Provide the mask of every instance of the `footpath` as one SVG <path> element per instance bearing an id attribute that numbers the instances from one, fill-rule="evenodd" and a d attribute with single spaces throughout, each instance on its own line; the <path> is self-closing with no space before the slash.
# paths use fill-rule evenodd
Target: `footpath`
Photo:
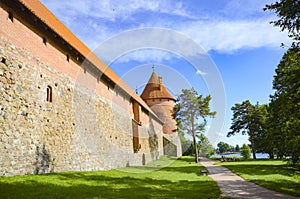
<path id="1" fill-rule="evenodd" d="M 228 169 L 224 167 L 218 165 L 214 165 L 215 162 L 209 159 L 205 158 L 200 158 L 200 162 L 203 166 L 207 168 L 208 174 L 218 185 L 221 191 L 221 196 L 225 197 L 247 199 L 299 199 L 299 197 L 295 197 L 276 192 L 262 187 L 251 182 L 245 180 L 239 176 L 235 174 Z"/>

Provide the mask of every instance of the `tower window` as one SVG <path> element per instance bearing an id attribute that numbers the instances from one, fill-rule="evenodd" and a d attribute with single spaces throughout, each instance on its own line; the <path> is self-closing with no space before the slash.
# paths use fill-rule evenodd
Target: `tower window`
<path id="1" fill-rule="evenodd" d="M 45 37 L 43 37 L 43 43 L 46 47 L 47 44 L 47 41 Z"/>
<path id="2" fill-rule="evenodd" d="M 13 14 L 10 12 L 8 12 L 8 21 L 9 19 L 12 23 L 13 21 Z"/>
<path id="3" fill-rule="evenodd" d="M 69 55 L 66 55 L 66 56 L 68 63 L 70 58 Z"/>
<path id="4" fill-rule="evenodd" d="M 48 102 L 52 102 L 52 87 L 48 85 L 47 88 L 47 96 L 46 101 Z"/>

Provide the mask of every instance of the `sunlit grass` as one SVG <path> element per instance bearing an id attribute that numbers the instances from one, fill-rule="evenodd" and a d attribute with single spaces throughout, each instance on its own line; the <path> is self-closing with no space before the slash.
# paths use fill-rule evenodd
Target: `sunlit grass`
<path id="1" fill-rule="evenodd" d="M 253 161 L 230 162 L 217 163 L 228 168 L 245 179 L 272 190 L 292 195 L 296 196 L 300 196 L 300 171 L 292 167 L 290 167 L 284 162 L 280 160 L 251 160 Z"/>
<path id="2" fill-rule="evenodd" d="M 193 163 L 193 159 L 185 158 L 176 161 L 164 158 L 163 160 L 158 161 L 154 164 L 149 164 L 143 167 L 131 167 L 108 171 L 86 172 L 72 172 L 56 173 L 41 175 L 34 175 L 7 177 L 0 177 L 0 198 L 219 198 L 220 192 L 215 182 L 210 177 L 200 174 L 201 165 Z M 166 165 L 170 166 L 164 167 Z"/>

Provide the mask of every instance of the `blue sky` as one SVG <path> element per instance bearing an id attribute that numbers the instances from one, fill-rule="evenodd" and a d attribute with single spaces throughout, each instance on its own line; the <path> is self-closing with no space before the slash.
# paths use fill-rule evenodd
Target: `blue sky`
<path id="1" fill-rule="evenodd" d="M 248 98 L 252 103 L 267 103 L 272 92 L 272 82 L 275 69 L 286 49 L 280 47 L 281 42 L 289 45 L 290 41 L 286 34 L 269 24 L 269 20 L 276 19 L 274 13 L 261 11 L 265 4 L 274 2 L 274 0 L 175 0 L 84 0 L 80 1 L 74 0 L 63 1 L 59 0 L 46 1 L 42 0 L 45 5 L 59 19 L 82 41 L 92 50 L 98 53 L 101 58 L 134 89 L 141 93 L 144 86 L 151 74 L 153 63 L 157 74 L 163 76 L 164 83 L 174 95 L 178 94 L 182 88 L 194 87 L 200 93 L 204 95 L 214 93 L 217 116 L 209 125 L 210 129 L 207 133 L 214 145 L 219 141 L 224 141 L 232 145 L 248 143 L 246 136 L 234 136 L 229 138 L 225 137 L 230 128 L 232 114 L 230 108 L 236 103 L 240 103 Z M 174 31 L 175 39 L 165 38 L 163 34 L 145 34 L 143 48 L 137 48 L 133 50 L 127 49 L 126 45 L 134 43 L 138 40 L 135 35 L 136 31 L 124 40 L 113 40 L 133 30 L 143 30 L 148 28 L 156 28 L 156 33 L 160 32 L 159 28 L 169 31 Z M 197 51 L 198 55 L 205 55 L 205 60 L 196 67 L 192 64 L 187 56 L 194 56 L 192 46 L 194 41 L 204 52 Z M 106 56 L 112 55 L 111 50 L 122 49 L 112 62 L 107 63 Z M 175 43 L 179 37 L 188 43 Z M 158 48 L 151 48 L 153 43 L 164 47 Z M 221 80 L 222 86 L 216 87 L 214 80 L 220 85 L 219 76 Z M 218 93 L 223 93 L 224 86 L 224 97 L 218 97 Z"/>

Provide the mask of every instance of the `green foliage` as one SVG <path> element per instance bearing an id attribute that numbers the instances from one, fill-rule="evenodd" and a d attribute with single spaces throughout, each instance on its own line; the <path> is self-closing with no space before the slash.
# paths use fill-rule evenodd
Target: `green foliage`
<path id="1" fill-rule="evenodd" d="M 278 157 L 282 158 L 289 155 L 293 156 L 292 157 L 291 161 L 295 164 L 299 164 L 300 160 L 300 113 L 300 49 L 294 45 L 285 53 L 276 70 L 273 83 L 273 89 L 275 89 L 275 93 L 271 97 L 271 101 L 269 105 L 269 113 L 267 121 L 268 127 L 268 137 L 270 141 L 274 148 L 274 150 Z"/>
<path id="2" fill-rule="evenodd" d="M 239 145 L 236 145 L 235 150 L 235 152 L 240 152 L 240 148 Z"/>
<path id="3" fill-rule="evenodd" d="M 257 148 L 262 145 L 261 143 L 262 139 L 261 139 L 263 132 L 264 134 L 264 129 L 267 112 L 267 110 L 266 105 L 260 105 L 257 103 L 254 105 L 251 104 L 249 100 L 245 100 L 247 101 L 244 101 L 240 104 L 235 104 L 231 109 L 233 112 L 232 124 L 230 128 L 231 130 L 232 131 L 228 132 L 227 137 L 229 137 L 236 134 L 237 133 L 248 134 L 253 154 L 253 158 L 256 159 L 256 155 L 255 155 Z"/>
<path id="4" fill-rule="evenodd" d="M 217 144 L 218 148 L 218 150 L 220 153 L 224 153 L 230 151 L 231 151 L 231 146 L 229 144 L 222 141 Z"/>
<path id="5" fill-rule="evenodd" d="M 181 131 L 192 136 L 194 145 L 195 157 L 195 162 L 198 162 L 198 154 L 196 136 L 200 134 L 204 131 L 207 124 L 207 117 L 213 117 L 217 112 L 211 112 L 209 107 L 209 103 L 211 99 L 211 96 L 204 97 L 196 92 L 194 88 L 190 89 L 183 89 L 181 94 L 178 97 L 177 102 L 173 109 L 173 118 L 176 118 L 178 131 Z"/>
<path id="6" fill-rule="evenodd" d="M 241 149 L 241 155 L 244 157 L 242 158 L 246 160 L 250 159 L 251 154 L 251 150 L 249 146 L 245 144 L 244 143 Z"/>
<path id="7" fill-rule="evenodd" d="M 182 150 L 182 155 L 187 156 L 189 156 L 194 155 L 193 148 L 193 142 L 191 140 L 187 140 L 183 132 L 179 129 L 178 134 L 180 138 Z"/>
<path id="8" fill-rule="evenodd" d="M 267 5 L 264 9 L 265 10 L 270 10 L 275 11 L 275 12 L 279 18 L 277 21 L 272 21 L 271 23 L 281 28 L 282 31 L 287 30 L 289 34 L 290 37 L 297 41 L 300 41 L 300 32 L 299 34 L 300 26 L 300 1 L 298 0 L 281 0 L 278 2 L 277 0 L 275 3 Z"/>
<path id="9" fill-rule="evenodd" d="M 170 159 L 157 161 L 156 166 L 163 165 L 166 160 L 169 166 L 160 168 L 149 165 L 141 167 L 129 167 L 117 170 L 90 172 L 75 172 L 57 173 L 38 175 L 17 176 L 11 177 L 0 177 L 0 198 L 80 198 L 170 198 L 220 198 L 220 192 L 218 186 L 210 177 L 203 175 L 198 171 L 203 168 L 198 164 L 192 163 L 193 158 L 180 158 L 182 160 L 170 161 Z"/>
<path id="10" fill-rule="evenodd" d="M 247 180 L 255 183 L 269 189 L 279 192 L 289 194 L 295 196 L 300 197 L 300 174 L 299 176 L 300 171 L 295 168 L 286 165 L 283 161 L 279 160 L 252 160 L 248 161 L 232 162 L 227 162 L 217 163 L 228 168 L 235 173 Z"/>
<path id="11" fill-rule="evenodd" d="M 199 150 L 201 156 L 206 157 L 210 157 L 210 156 L 215 154 L 216 151 L 212 145 L 209 141 L 207 137 L 202 134 L 200 136 L 196 136 L 198 137 L 200 141 L 198 143 L 200 149 Z"/>

